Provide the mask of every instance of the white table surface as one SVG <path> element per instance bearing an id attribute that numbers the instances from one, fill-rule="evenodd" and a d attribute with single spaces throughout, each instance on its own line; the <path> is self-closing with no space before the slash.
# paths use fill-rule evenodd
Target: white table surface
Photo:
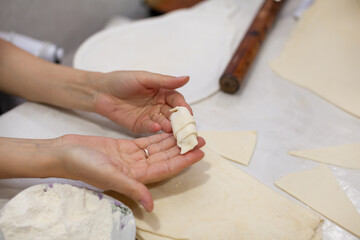
<path id="1" fill-rule="evenodd" d="M 297 1 L 290 1 L 284 8 L 275 29 L 270 33 L 245 82 L 238 93 L 231 95 L 219 92 L 202 101 L 192 105 L 198 129 L 203 130 L 257 130 L 258 138 L 255 151 L 249 166 L 238 166 L 271 188 L 283 195 L 297 201 L 274 186 L 274 181 L 286 174 L 315 167 L 320 163 L 287 155 L 287 151 L 293 150 L 349 144 L 360 141 L 360 119 L 349 114 L 329 103 L 307 90 L 299 87 L 278 77 L 270 68 L 268 63 L 278 55 L 295 22 L 291 15 L 297 5 Z M 76 111 L 70 111 L 39 104 L 27 102 L 0 116 L 0 136 L 5 137 L 30 138 L 51 138 L 70 133 L 75 134 L 95 135 L 122 138 L 131 138 L 132 136 L 124 133 L 122 129 L 106 119 L 93 114 Z M 333 172 L 342 187 L 356 207 L 360 212 L 360 170 L 353 170 L 330 166 Z M 40 182 L 55 182 L 59 179 L 11 179 L 9 180 L 0 180 L 0 207 L 22 189 Z M 339 239 L 348 240 L 357 238 L 330 221 L 325 219 L 323 226 L 324 239 Z M 83 184 L 78 182 L 71 182 L 77 185 Z"/>

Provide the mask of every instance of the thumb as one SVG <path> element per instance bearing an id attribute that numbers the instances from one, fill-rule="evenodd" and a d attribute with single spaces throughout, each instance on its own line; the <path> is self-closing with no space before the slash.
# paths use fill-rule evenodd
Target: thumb
<path id="1" fill-rule="evenodd" d="M 153 204 L 153 200 L 150 192 L 145 185 L 133 179 L 129 178 L 126 176 L 121 174 L 117 174 L 114 180 L 114 185 L 110 187 L 116 191 L 125 195 L 136 201 L 140 202 L 140 203 L 146 210 L 146 211 L 150 212 L 152 211 L 154 206 Z"/>
<path id="2" fill-rule="evenodd" d="M 156 89 L 159 88 L 163 88 L 171 90 L 184 86 L 189 80 L 189 76 L 183 76 L 177 77 L 148 72 L 144 71 L 140 71 L 142 72 L 136 72 L 136 78 L 141 84 L 147 88 L 152 88 Z"/>

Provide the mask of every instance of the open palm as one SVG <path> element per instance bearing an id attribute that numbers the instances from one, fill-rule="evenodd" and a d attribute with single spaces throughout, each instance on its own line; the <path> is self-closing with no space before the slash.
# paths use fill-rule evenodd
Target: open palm
<path id="1" fill-rule="evenodd" d="M 118 71 L 105 74 L 97 83 L 98 94 L 96 98 L 95 111 L 104 116 L 136 133 L 147 132 L 156 132 L 160 130 L 167 132 L 171 132 L 172 128 L 169 119 L 170 114 L 169 110 L 177 106 L 182 106 L 187 107 L 191 113 L 191 109 L 181 94 L 174 90 L 188 83 L 189 77 L 174 77 L 152 73 L 141 71 Z"/>
<path id="2" fill-rule="evenodd" d="M 66 135 L 62 137 L 64 149 L 64 159 L 66 172 L 69 178 L 81 180 L 100 188 L 118 191 L 141 203 L 150 212 L 153 207 L 153 202 L 149 190 L 145 187 L 144 183 L 149 183 L 159 181 L 174 175 L 189 166 L 200 160 L 204 156 L 202 151 L 197 149 L 205 144 L 203 138 L 198 138 L 199 144 L 196 149 L 180 156 L 180 151 L 172 134 L 163 133 L 148 137 L 131 140 L 117 139 L 102 137 L 74 135 Z M 143 148 L 148 149 L 150 155 L 147 159 Z"/>

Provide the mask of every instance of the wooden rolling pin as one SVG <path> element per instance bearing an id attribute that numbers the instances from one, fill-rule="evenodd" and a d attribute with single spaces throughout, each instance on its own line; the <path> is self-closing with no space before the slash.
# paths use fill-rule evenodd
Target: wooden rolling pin
<path id="1" fill-rule="evenodd" d="M 269 30 L 273 24 L 275 19 L 279 12 L 285 1 L 286 0 L 265 0 L 247 31 L 245 35 L 231 59 L 220 80 L 220 84 L 221 90 L 227 93 L 233 93 L 237 92 L 259 49 Z"/>
<path id="2" fill-rule="evenodd" d="M 147 5 L 153 9 L 154 10 L 160 13 L 165 13 L 179 9 L 183 8 L 187 8 L 191 7 L 200 2 L 204 0 L 146 0 Z"/>

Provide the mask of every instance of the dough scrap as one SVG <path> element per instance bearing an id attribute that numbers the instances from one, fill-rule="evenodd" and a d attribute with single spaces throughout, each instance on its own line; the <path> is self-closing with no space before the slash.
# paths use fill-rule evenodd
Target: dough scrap
<path id="1" fill-rule="evenodd" d="M 278 194 L 249 175 L 212 151 L 204 146 L 205 158 L 173 178 L 159 183 L 148 185 L 154 200 L 155 207 L 153 213 L 148 213 L 140 206 L 133 202 L 124 202 L 133 209 L 139 229 L 178 239 L 205 240 L 226 239 L 230 240 L 253 239 L 297 239 L 301 240 L 312 239 L 317 236 L 316 231 L 321 225 L 321 220 L 315 213 Z M 158 239 L 154 237 L 146 240 Z"/>
<path id="2" fill-rule="evenodd" d="M 360 2 L 357 0 L 317 0 L 304 14 L 292 32 L 290 37 L 280 55 L 271 65 L 277 74 L 281 77 L 310 90 L 331 103 L 360 118 L 360 27 Z"/>
<path id="3" fill-rule="evenodd" d="M 181 154 L 184 154 L 191 150 L 198 144 L 197 137 L 198 136 L 195 121 L 193 117 L 189 111 L 186 107 L 179 107 L 179 106 L 170 110 L 171 113 L 170 118 L 174 136 L 177 140 L 177 144 L 181 149 Z"/>
<path id="4" fill-rule="evenodd" d="M 205 139 L 208 147 L 218 154 L 228 159 L 242 164 L 247 166 L 248 165 L 254 151 L 256 143 L 257 135 L 256 131 L 206 131 L 202 130 L 198 131 L 199 135 Z"/>
<path id="5" fill-rule="evenodd" d="M 291 155 L 317 161 L 334 165 L 347 168 L 360 169 L 360 143 L 351 144 L 338 146 L 305 150 L 293 151 L 289 152 Z"/>
<path id="6" fill-rule="evenodd" d="M 338 183 L 335 177 L 327 166 L 321 163 L 318 167 L 308 170 L 287 175 L 276 181 L 276 186 L 287 192 L 307 205 L 357 236 L 360 237 L 360 214 L 346 195 Z"/>

